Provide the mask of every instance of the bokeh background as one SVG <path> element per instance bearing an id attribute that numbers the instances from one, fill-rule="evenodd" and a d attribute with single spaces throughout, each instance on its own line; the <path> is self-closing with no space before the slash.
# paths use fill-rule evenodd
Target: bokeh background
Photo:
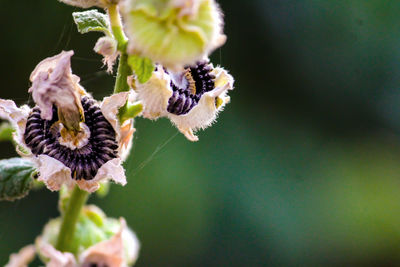
<path id="1" fill-rule="evenodd" d="M 97 204 L 110 216 L 124 216 L 140 238 L 142 245 L 138 266 L 400 266 L 400 5 L 400 1 L 392 0 L 291 0 L 247 1 L 219 0 L 225 15 L 228 43 L 212 54 L 212 61 L 227 68 L 236 79 L 235 90 L 231 92 L 232 101 L 214 126 L 199 134 L 200 142 L 190 143 L 166 120 L 151 121 L 139 118 L 136 123 L 137 131 L 132 155 L 126 163 L 129 183 L 124 187 L 114 185 L 106 198 L 92 197 L 89 202 Z M 27 92 L 30 73 L 38 62 L 63 50 L 75 49 L 72 65 L 74 72 L 82 77 L 82 85 L 100 99 L 112 90 L 113 78 L 106 74 L 92 48 L 100 33 L 78 34 L 71 18 L 71 11 L 79 10 L 52 0 L 1 0 L 0 5 L 0 69 L 0 97 L 15 100 L 20 104 L 32 102 Z M 49 218 L 57 216 L 57 193 L 41 190 L 32 192 L 24 199 L 12 203 L 0 202 L 0 266 L 6 262 L 10 253 L 33 241 Z M 16 155 L 11 144 L 0 143 L 1 159 Z"/>

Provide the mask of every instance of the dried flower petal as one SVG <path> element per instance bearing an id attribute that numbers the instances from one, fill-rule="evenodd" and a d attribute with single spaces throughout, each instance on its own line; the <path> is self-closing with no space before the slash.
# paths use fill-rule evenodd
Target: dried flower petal
<path id="1" fill-rule="evenodd" d="M 168 100 L 172 95 L 172 91 L 170 87 L 171 79 L 169 75 L 165 72 L 162 66 L 157 66 L 156 71 L 154 71 L 151 77 L 147 82 L 143 84 L 136 81 L 135 87 L 135 91 L 137 92 L 139 100 L 143 100 L 144 108 L 142 115 L 143 117 L 151 119 L 156 119 L 162 116 L 166 115 L 167 108 L 168 104 Z"/>
<path id="2" fill-rule="evenodd" d="M 87 180 L 81 179 L 76 181 L 77 185 L 83 190 L 90 192 L 90 193 L 96 191 L 100 186 L 100 182 L 108 179 L 113 181 L 124 186 L 127 183 L 124 169 L 121 164 L 121 158 L 116 158 L 107 162 L 103 165 L 101 167 L 98 171 L 95 177 L 91 180 Z"/>
<path id="3" fill-rule="evenodd" d="M 19 253 L 14 253 L 10 255 L 10 258 L 9 262 L 4 266 L 7 267 L 27 267 L 30 262 L 34 259 L 36 251 L 35 252 L 35 248 L 33 245 L 29 245 L 20 249 Z"/>
<path id="4" fill-rule="evenodd" d="M 29 110 L 30 110 L 28 106 L 24 105 L 22 107 L 18 108 L 13 101 L 0 99 L 0 118 L 7 120 L 12 123 L 14 130 L 13 137 L 15 141 L 18 145 L 17 147 L 17 151 L 21 156 L 25 156 L 29 154 L 30 150 L 26 145 L 23 138 L 25 130 L 26 122 L 29 114 Z"/>
<path id="5" fill-rule="evenodd" d="M 46 265 L 46 267 L 80 267 L 77 263 L 73 254 L 68 252 L 63 252 L 56 250 L 53 246 L 48 243 L 45 242 L 39 237 L 36 242 L 38 244 L 38 248 L 40 252 L 43 256 L 49 260 Z"/>
<path id="6" fill-rule="evenodd" d="M 70 51 L 66 52 L 64 51 L 57 55 L 46 59 L 45 59 L 38 64 L 32 73 L 30 77 L 32 84 L 31 88 L 29 90 L 36 104 L 40 107 L 42 119 L 51 120 L 53 115 L 53 105 L 57 106 L 61 122 L 66 126 L 68 130 L 72 129 L 76 131 L 80 129 L 79 124 L 82 120 L 83 109 L 80 100 L 80 93 L 84 90 L 79 84 L 79 77 L 72 74 L 70 59 L 74 52 Z"/>
<path id="7" fill-rule="evenodd" d="M 71 177 L 71 170 L 59 161 L 53 158 L 46 155 L 39 155 L 36 159 L 38 167 L 39 175 L 38 180 L 44 182 L 47 188 L 52 191 L 56 191 L 60 190 L 61 186 L 65 183 L 68 187 L 72 187 L 74 183 Z"/>
<path id="8" fill-rule="evenodd" d="M 90 266 L 90 264 L 97 264 L 97 266 L 122 267 L 133 264 L 137 259 L 140 245 L 138 240 L 135 234 L 128 228 L 124 219 L 120 217 L 120 228 L 118 232 L 112 237 L 108 240 L 99 243 L 89 248 L 81 254 L 80 261 L 83 267 Z"/>
<path id="9" fill-rule="evenodd" d="M 112 73 L 113 67 L 114 64 L 119 54 L 117 48 L 117 43 L 115 39 L 111 37 L 107 36 L 106 36 L 99 38 L 94 48 L 94 51 L 99 54 L 103 56 L 103 61 L 104 65 L 107 65 L 107 72 Z"/>
<path id="10" fill-rule="evenodd" d="M 116 138 L 119 145 L 118 153 L 123 162 L 128 155 L 131 148 L 134 130 L 133 125 L 133 120 L 127 120 L 121 126 L 118 116 L 119 109 L 130 99 L 135 98 L 133 90 L 129 92 L 123 92 L 104 98 L 101 104 L 101 110 L 105 117 L 111 124 L 117 134 Z"/>
<path id="11" fill-rule="evenodd" d="M 227 95 L 227 91 L 233 89 L 233 78 L 223 69 L 218 67 L 214 68 L 211 64 L 202 62 L 190 67 L 185 68 L 183 71 L 166 73 L 160 66 L 154 73 L 152 77 L 147 83 L 143 84 L 136 82 L 135 89 L 138 94 L 138 98 L 143 104 L 144 108 L 143 113 L 143 117 L 154 119 L 161 117 L 168 117 L 187 138 L 192 141 L 197 141 L 194 131 L 206 128 L 212 124 L 215 120 L 219 111 L 221 111 L 230 98 Z"/>

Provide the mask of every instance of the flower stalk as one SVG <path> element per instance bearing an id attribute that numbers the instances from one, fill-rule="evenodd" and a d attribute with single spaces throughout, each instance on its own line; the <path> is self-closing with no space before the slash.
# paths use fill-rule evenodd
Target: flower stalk
<path id="1" fill-rule="evenodd" d="M 57 250 L 64 252 L 70 252 L 73 238 L 76 227 L 82 208 L 85 204 L 88 198 L 89 194 L 88 192 L 82 190 L 77 186 L 75 186 L 72 192 L 65 211 L 62 216 L 62 222 L 59 233 L 56 245 Z"/>
<path id="2" fill-rule="evenodd" d="M 111 27 L 114 37 L 118 44 L 117 46 L 120 53 L 119 61 L 118 66 L 117 75 L 114 88 L 114 94 L 130 90 L 127 80 L 128 76 L 132 75 L 132 71 L 128 63 L 128 56 L 126 52 L 128 40 L 124 34 L 120 15 L 118 9 L 118 5 L 113 4 L 108 7 L 108 13 L 110 21 Z M 128 103 L 120 108 L 119 115 L 120 121 L 123 122 L 127 118 L 128 108 Z"/>
<path id="3" fill-rule="evenodd" d="M 56 249 L 63 252 L 71 251 L 71 243 L 82 208 L 85 204 L 89 196 L 88 192 L 82 190 L 75 186 L 72 192 L 67 206 L 65 212 L 62 217 L 62 222 L 56 245 Z M 108 11 L 112 32 L 118 44 L 118 49 L 120 52 L 119 64 L 114 89 L 114 93 L 129 91 L 129 86 L 127 83 L 127 77 L 133 73 L 127 62 L 128 56 L 126 53 L 126 49 L 128 41 L 123 31 L 121 20 L 118 10 L 118 5 L 113 4 L 108 7 Z M 127 109 L 127 103 L 120 109 L 120 114 L 124 114 Z"/>

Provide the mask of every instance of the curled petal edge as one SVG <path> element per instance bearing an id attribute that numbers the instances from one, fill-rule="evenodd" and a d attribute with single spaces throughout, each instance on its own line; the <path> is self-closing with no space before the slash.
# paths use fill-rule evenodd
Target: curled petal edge
<path id="1" fill-rule="evenodd" d="M 18 145 L 17 148 L 17 152 L 22 156 L 27 156 L 31 155 L 31 151 L 26 145 L 23 138 L 25 130 L 27 119 L 29 115 L 30 109 L 27 105 L 24 105 L 19 108 L 16 105 L 12 100 L 8 100 L 0 99 L 0 118 L 9 121 L 13 126 L 15 130 L 13 134 L 13 138 Z"/>

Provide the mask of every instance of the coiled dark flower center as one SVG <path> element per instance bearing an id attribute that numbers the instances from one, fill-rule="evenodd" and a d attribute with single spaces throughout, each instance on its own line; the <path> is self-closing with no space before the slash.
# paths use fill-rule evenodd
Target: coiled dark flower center
<path id="1" fill-rule="evenodd" d="M 57 108 L 53 107 L 53 115 L 51 120 L 43 120 L 40 116 L 41 113 L 39 108 L 35 107 L 28 118 L 24 135 L 24 139 L 26 144 L 31 150 L 34 155 L 39 155 L 44 154 L 58 160 L 71 169 L 73 179 L 81 179 L 90 180 L 94 178 L 99 168 L 108 161 L 118 156 L 117 150 L 118 146 L 115 132 L 111 124 L 105 118 L 101 111 L 99 106 L 95 104 L 95 101 L 87 97 L 83 97 L 81 101 L 84 110 L 85 118 L 85 123 L 91 133 L 86 144 L 81 147 L 73 149 L 60 144 L 61 133 L 53 128 L 58 122 Z"/>
<path id="2" fill-rule="evenodd" d="M 168 101 L 167 111 L 174 114 L 178 115 L 182 115 L 186 114 L 195 106 L 199 103 L 201 96 L 205 93 L 210 91 L 214 89 L 215 84 L 214 83 L 215 76 L 210 73 L 212 70 L 211 66 L 206 62 L 202 62 L 193 67 L 189 67 L 185 69 L 185 74 L 188 84 L 185 88 L 182 88 L 171 81 L 171 87 L 173 91 L 172 95 Z"/>

